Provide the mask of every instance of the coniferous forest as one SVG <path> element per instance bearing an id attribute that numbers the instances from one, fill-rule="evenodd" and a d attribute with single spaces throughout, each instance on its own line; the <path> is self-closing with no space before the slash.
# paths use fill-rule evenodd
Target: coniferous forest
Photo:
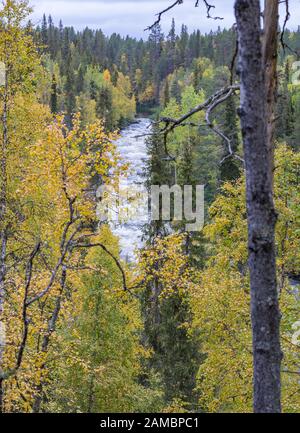
<path id="1" fill-rule="evenodd" d="M 237 24 L 232 28 L 206 32 L 177 25 L 174 19 L 168 32 L 162 30 L 163 17 L 183 2 L 178 1 L 157 17 L 148 16 L 150 27 L 142 39 L 116 34 L 106 35 L 99 29 L 69 27 L 45 14 L 37 26 L 31 22 L 31 5 L 25 0 L 4 0 L 0 7 L 0 392 L 0 413 L 300 413 L 300 92 L 300 28 L 289 30 L 288 16 L 293 13 L 288 1 L 266 0 L 263 12 L 259 0 L 234 0 L 232 8 Z M 130 233 L 124 236 L 134 252 L 134 259 L 122 252 L 122 239 L 109 221 L 99 218 L 99 186 L 115 188 L 121 179 L 130 179 L 137 162 L 131 154 L 132 165 L 120 150 L 120 139 L 125 146 L 129 128 L 141 128 L 141 118 L 148 126 L 129 139 L 145 146 L 140 175 L 149 194 L 153 185 L 171 188 L 170 204 L 174 204 L 178 188 L 204 186 L 204 227 L 195 231 L 187 231 L 188 216 L 144 221 L 137 249 Z M 287 16 L 283 29 L 278 20 L 278 3 L 286 3 Z M 209 1 L 200 5 L 210 18 L 219 11 Z M 195 193 L 191 204 L 197 206 Z"/>

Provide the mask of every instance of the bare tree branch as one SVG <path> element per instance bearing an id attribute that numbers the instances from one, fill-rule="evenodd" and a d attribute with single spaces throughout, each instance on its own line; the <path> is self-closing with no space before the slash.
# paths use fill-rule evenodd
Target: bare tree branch
<path id="1" fill-rule="evenodd" d="M 153 29 L 155 27 L 161 22 L 162 16 L 177 6 L 183 4 L 184 0 L 177 0 L 168 7 L 157 14 L 157 18 L 155 22 L 151 25 L 146 28 L 145 31 L 149 31 Z M 211 10 L 215 9 L 215 6 L 211 4 L 206 0 L 202 0 L 206 8 L 207 14 L 207 18 L 215 20 L 223 20 L 223 18 L 217 16 L 215 17 L 211 15 Z M 195 7 L 199 7 L 200 0 L 195 0 Z"/>
<path id="2" fill-rule="evenodd" d="M 291 53 L 292 53 L 299 57 L 299 52 L 298 52 L 289 46 L 285 39 L 284 39 L 287 27 L 287 24 L 291 16 L 289 5 L 289 0 L 283 0 L 278 2 L 280 4 L 284 3 L 286 8 L 286 13 L 284 22 L 280 37 L 280 41 L 283 51 L 285 52 L 287 48 Z"/>
<path id="3" fill-rule="evenodd" d="M 31 255 L 27 264 L 26 270 L 25 281 L 25 288 L 23 304 L 22 318 L 23 320 L 23 337 L 19 348 L 16 365 L 15 372 L 17 372 L 20 367 L 22 363 L 23 356 L 28 336 L 29 320 L 27 316 L 28 305 L 27 301 L 30 285 L 31 285 L 33 264 L 35 258 L 40 250 L 41 244 L 42 243 L 38 242 L 31 254 Z"/>
<path id="4" fill-rule="evenodd" d="M 284 1 L 280 1 L 279 4 L 282 3 L 284 3 L 286 7 L 286 14 L 284 23 L 281 34 L 280 39 L 283 50 L 285 51 L 286 48 L 289 48 L 287 44 L 285 43 L 284 38 L 285 33 L 287 24 L 289 20 L 291 15 L 290 16 L 289 5 L 289 0 L 282 0 Z"/>
<path id="5" fill-rule="evenodd" d="M 231 61 L 230 70 L 230 84 L 233 85 L 234 81 L 235 73 L 235 69 L 236 61 L 238 56 L 239 46 L 238 37 L 236 36 L 235 50 Z M 233 29 L 236 33 L 236 25 L 235 26 L 234 24 Z"/>
<path id="6" fill-rule="evenodd" d="M 47 330 L 43 338 L 42 344 L 41 351 L 46 354 L 48 350 L 49 344 L 52 336 L 56 329 L 56 325 L 58 320 L 61 308 L 62 302 L 62 298 L 66 287 L 67 271 L 66 266 L 63 264 L 62 269 L 60 285 L 60 290 L 58 295 L 55 301 L 55 305 L 50 318 L 48 322 Z M 41 381 L 37 388 L 37 392 L 34 399 L 33 408 L 33 413 L 39 413 L 42 400 L 43 389 L 44 385 L 43 381 Z M 41 365 L 40 370 L 41 372 L 45 370 L 46 365 L 46 361 Z"/>
<path id="7" fill-rule="evenodd" d="M 166 117 L 160 119 L 159 123 L 163 122 L 165 125 L 160 131 L 164 136 L 165 151 L 170 160 L 176 161 L 175 157 L 169 154 L 167 144 L 167 136 L 179 126 L 202 126 L 192 122 L 185 122 L 192 116 L 202 111 L 206 112 L 205 117 L 206 125 L 215 133 L 223 139 L 227 146 L 228 154 L 224 157 L 220 163 L 223 164 L 228 158 L 232 157 L 237 159 L 244 164 L 244 160 L 233 151 L 231 141 L 221 130 L 216 127 L 211 119 L 212 112 L 221 104 L 233 95 L 237 91 L 241 88 L 239 84 L 235 84 L 223 88 L 210 97 L 203 103 L 197 106 L 184 115 L 177 119 Z"/>
<path id="8" fill-rule="evenodd" d="M 22 313 L 23 329 L 23 334 L 21 342 L 18 351 L 15 368 L 5 371 L 0 371 L 0 379 L 2 382 L 12 376 L 15 376 L 20 368 L 23 360 L 24 351 L 25 349 L 28 337 L 29 321 L 27 314 L 28 310 L 28 304 L 27 300 L 32 278 L 33 263 L 40 250 L 41 246 L 41 242 L 38 242 L 32 252 L 29 258 L 28 262 L 26 266 L 25 277 L 25 285 L 23 303 Z"/>
<path id="9" fill-rule="evenodd" d="M 194 115 L 202 111 L 206 111 L 221 98 L 226 95 L 231 91 L 238 91 L 240 88 L 240 84 L 229 86 L 223 88 L 207 99 L 204 103 L 200 104 L 179 118 L 178 119 L 166 118 L 166 117 L 159 120 L 167 125 L 163 128 L 161 132 L 168 134 L 174 130 L 178 126 L 187 120 Z"/>
<path id="10" fill-rule="evenodd" d="M 125 292 L 127 292 L 134 297 L 138 299 L 140 298 L 135 294 L 128 288 L 126 274 L 120 262 L 115 256 L 114 254 L 110 252 L 106 246 L 101 243 L 95 243 L 93 244 L 78 244 L 74 247 L 77 248 L 94 248 L 99 247 L 107 254 L 111 257 L 117 266 L 121 273 L 122 277 L 123 288 Z"/>
<path id="11" fill-rule="evenodd" d="M 161 22 L 161 19 L 163 15 L 178 5 L 181 5 L 183 2 L 183 0 L 176 0 L 175 2 L 165 9 L 157 14 L 157 20 L 151 25 L 146 28 L 145 31 L 149 31 L 151 30 Z"/>
<path id="12" fill-rule="evenodd" d="M 216 8 L 215 7 L 215 6 L 211 4 L 209 4 L 207 0 L 203 0 L 204 3 L 206 7 L 207 11 L 207 17 L 208 19 L 219 20 L 223 20 L 224 18 L 217 16 L 215 17 L 211 15 L 211 10 Z M 199 1 L 201 0 L 197 0 L 195 6 L 196 7 L 200 6 L 199 5 Z"/>

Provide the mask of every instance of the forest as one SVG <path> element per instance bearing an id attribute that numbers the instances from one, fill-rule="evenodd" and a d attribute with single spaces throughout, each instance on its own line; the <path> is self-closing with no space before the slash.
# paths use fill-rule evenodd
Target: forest
<path id="1" fill-rule="evenodd" d="M 183 2 L 177 1 L 157 17 L 149 16 L 149 28 L 142 39 L 91 29 L 78 30 L 44 15 L 37 26 L 30 20 L 33 5 L 26 0 L 4 0 L 0 7 L 0 392 L 0 413 L 300 413 L 300 28 L 288 30 L 289 4 L 287 0 L 284 28 L 279 28 L 278 0 L 265 0 L 263 20 L 259 0 L 235 0 L 235 27 L 208 32 L 191 31 L 173 21 L 169 32 L 163 32 L 161 21 Z M 145 147 L 142 178 L 149 194 L 153 185 L 177 188 L 204 186 L 204 228 L 199 231 L 187 231 L 188 218 L 150 219 L 141 227 L 141 242 L 132 261 L 122 254 L 122 241 L 108 220 L 98 219 L 99 186 L 116 188 L 122 178 L 129 179 L 134 168 L 117 146 L 121 138 L 126 145 L 126 133 L 142 119 L 147 119 L 147 127 L 137 138 Z M 209 1 L 200 5 L 209 19 L 219 12 Z"/>

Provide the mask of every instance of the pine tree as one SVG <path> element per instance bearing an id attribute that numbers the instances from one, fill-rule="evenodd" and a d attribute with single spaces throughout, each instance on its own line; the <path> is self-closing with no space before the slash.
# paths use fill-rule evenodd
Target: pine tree
<path id="1" fill-rule="evenodd" d="M 291 138 L 293 131 L 293 111 L 292 96 L 289 88 L 290 80 L 290 67 L 288 59 L 285 63 L 283 76 L 279 91 L 279 94 L 277 106 L 277 114 L 276 133 L 277 137 L 281 139 L 290 141 L 289 138 Z"/>
<path id="2" fill-rule="evenodd" d="M 97 101 L 96 110 L 98 118 L 103 119 L 108 130 L 112 130 L 114 126 L 113 123 L 112 114 L 111 116 L 113 105 L 112 98 L 112 94 L 111 90 L 107 85 L 103 85 L 97 92 L 97 96 L 96 103 Z"/>
<path id="3" fill-rule="evenodd" d="M 41 32 L 42 38 L 42 43 L 44 47 L 45 50 L 48 44 L 48 25 L 46 15 L 44 14 L 43 16 Z"/>
<path id="4" fill-rule="evenodd" d="M 68 68 L 67 66 L 66 82 L 65 86 L 66 100 L 66 109 L 68 120 L 69 125 L 71 124 L 71 120 L 73 115 L 75 111 L 76 102 L 75 91 L 75 78 L 74 71 L 72 65 L 72 58 L 71 53 L 68 58 L 67 62 Z"/>
<path id="5" fill-rule="evenodd" d="M 149 157 L 149 161 L 146 166 L 147 180 L 147 187 L 150 195 L 151 185 L 171 185 L 172 181 L 172 171 L 170 164 L 167 160 L 165 152 L 163 140 L 157 128 L 153 126 L 153 134 L 147 140 L 147 150 Z M 158 236 L 164 236 L 168 233 L 165 223 L 160 220 L 158 221 L 153 221 L 144 227 L 145 240 L 150 243 Z"/>
<path id="6" fill-rule="evenodd" d="M 80 64 L 76 78 L 76 90 L 78 95 L 82 92 L 84 88 L 84 84 L 85 68 L 81 65 Z M 91 98 L 94 99 L 96 98 Z"/>
<path id="7" fill-rule="evenodd" d="M 181 89 L 177 79 L 175 77 L 172 82 L 170 92 L 170 96 L 175 99 L 177 103 L 180 103 L 181 99 Z"/>
<path id="8" fill-rule="evenodd" d="M 176 65 L 176 26 L 174 18 L 173 17 L 171 28 L 169 33 L 167 37 L 167 43 L 166 47 L 167 53 L 167 69 L 166 74 L 169 74 L 174 72 Z"/>
<path id="9" fill-rule="evenodd" d="M 55 114 L 58 112 L 58 108 L 57 91 L 57 83 L 56 78 L 54 73 L 52 76 L 51 96 L 51 101 L 50 103 L 51 111 L 54 115 Z"/>
<path id="10" fill-rule="evenodd" d="M 59 23 L 59 27 L 58 31 L 59 35 L 59 45 L 60 49 L 62 48 L 63 38 L 64 28 L 62 20 L 60 20 Z"/>
<path id="11" fill-rule="evenodd" d="M 189 38 L 188 30 L 186 25 L 182 25 L 180 39 L 179 37 L 178 44 L 178 50 L 177 67 L 182 66 L 187 66 L 190 57 L 189 56 L 188 48 Z"/>
<path id="12" fill-rule="evenodd" d="M 234 153 L 238 152 L 239 145 L 239 141 L 237 121 L 237 115 L 235 102 L 234 97 L 230 97 L 226 102 L 225 107 L 225 119 L 224 132 L 227 137 L 231 140 L 231 148 Z M 241 169 L 239 161 L 233 157 L 228 157 L 222 164 L 220 170 L 220 177 L 222 182 L 237 180 L 240 176 L 240 169 Z M 224 155 L 225 157 L 229 155 L 228 150 L 228 143 L 224 142 L 225 151 Z"/>
<path id="13" fill-rule="evenodd" d="M 164 93 L 163 97 L 164 95 L 163 103 L 164 107 L 166 107 L 170 100 L 170 95 L 169 84 L 168 79 L 166 79 L 164 85 Z"/>

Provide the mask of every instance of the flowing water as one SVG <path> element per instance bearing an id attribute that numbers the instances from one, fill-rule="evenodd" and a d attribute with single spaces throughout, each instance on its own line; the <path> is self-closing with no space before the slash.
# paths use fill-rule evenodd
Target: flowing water
<path id="1" fill-rule="evenodd" d="M 149 119 L 144 118 L 140 118 L 133 124 L 121 131 L 121 136 L 117 141 L 117 147 L 121 155 L 125 161 L 129 162 L 130 166 L 130 174 L 120 182 L 120 187 L 129 191 L 138 191 L 143 193 L 147 193 L 145 184 L 146 180 L 146 176 L 145 169 L 148 158 L 146 142 L 147 138 L 146 134 L 149 134 L 151 123 Z M 143 246 L 143 227 L 147 221 L 148 215 L 148 200 L 142 200 L 139 204 L 138 214 L 131 215 L 124 222 L 114 223 L 112 227 L 113 233 L 120 238 L 121 257 L 128 262 L 133 262 L 136 258 L 135 251 Z M 140 217 L 144 215 L 144 220 Z"/>

